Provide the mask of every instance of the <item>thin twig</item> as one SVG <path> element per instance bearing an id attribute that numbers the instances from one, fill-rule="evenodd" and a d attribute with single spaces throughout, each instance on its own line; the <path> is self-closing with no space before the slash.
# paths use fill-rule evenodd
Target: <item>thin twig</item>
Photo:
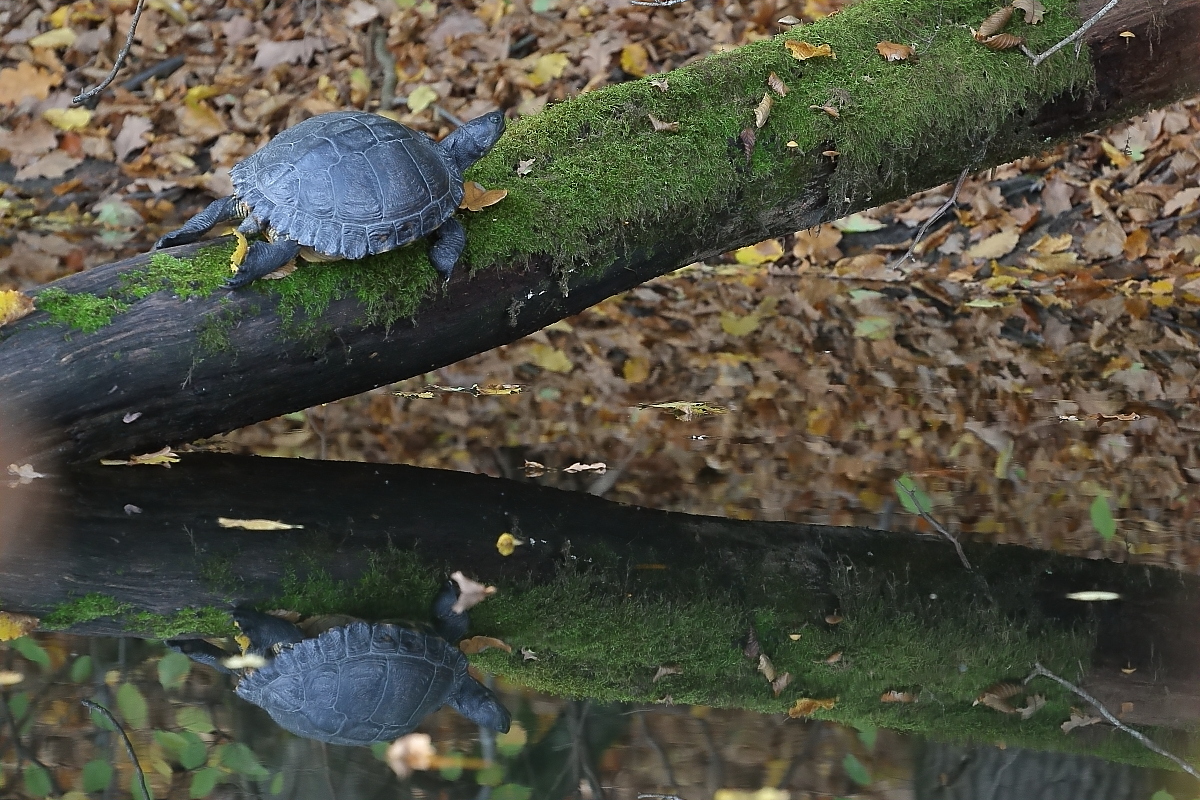
<path id="1" fill-rule="evenodd" d="M 110 72 L 104 80 L 97 86 L 87 90 L 73 98 L 72 104 L 78 106 L 87 103 L 102 92 L 114 80 L 130 51 L 138 24 L 145 5 L 145 0 L 138 0 L 130 26 L 128 30 L 124 45 L 118 54 Z"/>
<path id="2" fill-rule="evenodd" d="M 1090 704 L 1113 726 L 1136 739 L 1152 751 L 1172 761 L 1191 776 L 1200 779 L 1200 772 L 1190 764 L 1164 749 L 1140 732 L 1124 724 L 1093 696 L 1074 684 L 1048 670 L 1039 663 L 1035 662 L 1033 672 L 1023 681 L 1026 685 L 1034 678 L 1040 676 L 1046 677 L 1056 682 Z"/>
<path id="3" fill-rule="evenodd" d="M 683 800 L 680 796 L 672 794 L 646 793 L 639 793 L 637 796 L 637 800 Z"/>
<path id="4" fill-rule="evenodd" d="M 921 506 L 914 493 L 899 481 L 895 481 L 895 486 L 907 495 L 919 516 L 953 544 L 961 562 L 968 571 L 974 571 L 958 539 L 945 528 L 925 510 Z"/>
<path id="5" fill-rule="evenodd" d="M 380 108 L 384 110 L 389 110 L 395 105 L 395 89 L 397 84 L 396 67 L 396 62 L 387 45 L 388 29 L 373 22 L 373 53 L 376 60 L 382 69 Z"/>
<path id="6" fill-rule="evenodd" d="M 961 172 L 951 196 L 946 201 L 931 217 L 927 219 L 919 229 L 912 243 L 904 254 L 890 265 L 889 269 L 897 268 L 913 255 L 916 247 L 921 241 L 933 223 L 955 204 L 964 182 L 970 171 L 969 166 Z"/>
<path id="7" fill-rule="evenodd" d="M 658 1 L 650 0 L 631 0 L 631 4 L 633 5 L 649 7 L 669 7 L 681 4 L 687 0 L 662 0 Z"/>
<path id="8" fill-rule="evenodd" d="M 105 707 L 88 699 L 82 699 L 81 703 L 90 710 L 99 712 L 113 725 L 122 738 L 128 755 L 138 778 L 143 800 L 152 800 L 148 789 L 144 772 L 136 756 L 132 743 L 121 724 L 117 721 L 111 712 Z"/>
<path id="9" fill-rule="evenodd" d="M 1110 11 L 1118 4 L 1119 0 L 1110 0 L 1078 29 L 1070 35 L 1040 55 L 1033 57 L 1032 66 L 1037 67 L 1049 57 L 1067 45 L 1081 38 L 1083 34 L 1093 26 L 1099 19 Z"/>

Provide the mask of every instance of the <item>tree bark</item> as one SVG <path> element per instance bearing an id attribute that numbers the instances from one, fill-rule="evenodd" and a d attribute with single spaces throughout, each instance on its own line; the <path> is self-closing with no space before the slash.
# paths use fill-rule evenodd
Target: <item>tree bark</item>
<path id="1" fill-rule="evenodd" d="M 770 182 L 756 178 L 734 135 L 729 148 L 728 183 L 720 200 L 698 215 L 690 202 L 671 202 L 672 186 L 664 187 L 655 210 L 589 233 L 589 252 L 608 254 L 588 270 L 542 249 L 510 253 L 510 268 L 488 267 L 469 277 L 463 266 L 445 290 L 424 301 L 412 320 L 387 326 L 364 323 L 364 305 L 352 295 L 331 301 L 319 316 L 319 336 L 290 337 L 279 313 L 279 297 L 271 291 L 216 292 L 184 301 L 163 290 L 133 301 L 131 307 L 91 334 L 67 330 L 39 311 L 0 333 L 0 399 L 11 420 L 0 433 L 0 451 L 44 469 L 58 460 L 76 461 L 154 451 L 411 377 L 517 339 L 660 274 L 736 247 L 794 231 L 952 179 L 966 164 L 981 168 L 1035 151 L 1046 140 L 1078 134 L 1108 121 L 1200 91 L 1200 63 L 1193 48 L 1200 35 L 1200 0 L 1178 0 L 1162 5 L 1142 0 L 1125 0 L 1082 37 L 1088 46 L 1076 76 L 1046 96 L 1031 96 L 1002 111 L 1003 120 L 981 145 L 979 133 L 964 122 L 951 130 L 934 113 L 912 137 L 919 145 L 886 144 L 874 181 L 851 194 L 843 163 L 835 164 L 819 143 L 793 156 L 762 132 L 754 156 L 771 146 L 786 163 Z M 690 80 L 728 81 L 733 94 L 727 123 L 753 131 L 749 113 L 763 92 L 757 72 L 777 62 L 761 60 L 768 47 L 778 49 L 778 70 L 797 68 L 777 41 L 753 45 L 665 76 L 679 86 Z M 144 256 L 62 279 L 53 285 L 71 294 L 120 296 L 122 278 L 148 263 Z M 885 0 L 865 0 L 859 12 L 838 14 L 820 29 L 833 38 L 843 28 L 889 15 Z M 575 103 L 591 103 L 613 115 L 628 113 L 603 91 L 547 109 L 546 115 L 568 115 Z M 970 83 L 992 111 L 1003 98 L 989 95 L 987 69 L 945 79 Z M 216 350 L 204 344 L 205 326 L 225 319 L 227 340 Z M 962 19 L 944 19 L 940 7 L 935 16 L 946 29 L 980 23 L 976 13 Z M 1033 69 L 1015 51 L 994 56 L 1010 68 Z M 493 230 L 484 222 L 471 224 L 470 235 L 486 243 Z M 1070 46 L 1036 69 L 1045 70 L 1074 57 Z M 586 156 L 592 146 L 584 126 L 572 152 Z M 1100 0 L 1084 0 L 1078 10 L 1083 19 L 1100 7 Z M 181 258 L 200 249 L 190 245 L 171 252 Z M 629 123 L 645 124 L 645 114 L 638 109 Z M 644 169 L 665 170 L 672 165 L 650 162 Z M 559 153 L 533 154 L 551 164 Z M 851 113 L 838 124 L 859 125 Z M 553 208 L 537 211 L 553 221 Z"/>

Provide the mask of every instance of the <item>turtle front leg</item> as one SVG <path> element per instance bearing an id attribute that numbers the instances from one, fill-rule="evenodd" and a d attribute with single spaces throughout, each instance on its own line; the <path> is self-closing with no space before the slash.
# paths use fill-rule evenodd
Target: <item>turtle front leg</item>
<path id="1" fill-rule="evenodd" d="M 154 245 L 155 250 L 194 242 L 218 224 L 243 217 L 238 208 L 239 202 L 236 197 L 228 196 L 212 202 L 202 211 L 188 220 L 183 226 L 161 237 Z"/>
<path id="2" fill-rule="evenodd" d="M 436 231 L 437 241 L 429 248 L 429 259 L 436 270 L 442 277 L 444 282 L 448 282 L 455 266 L 461 255 L 466 243 L 466 232 L 462 225 L 451 216 Z"/>
<path id="3" fill-rule="evenodd" d="M 233 289 L 242 287 L 282 267 L 297 256 L 301 247 L 298 242 L 288 239 L 281 239 L 273 242 L 258 241 L 251 244 L 236 273 L 223 284 L 225 288 Z"/>

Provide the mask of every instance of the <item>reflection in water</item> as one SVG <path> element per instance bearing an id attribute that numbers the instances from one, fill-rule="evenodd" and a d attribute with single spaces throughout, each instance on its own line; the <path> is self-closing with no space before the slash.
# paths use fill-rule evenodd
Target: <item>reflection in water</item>
<path id="1" fill-rule="evenodd" d="M 319 630 L 303 629 L 282 618 L 242 608 L 232 614 L 248 643 L 247 654 L 265 660 L 238 671 L 237 695 L 266 710 L 278 724 L 296 735 L 340 745 L 363 745 L 392 741 L 413 730 L 426 716 L 447 704 L 487 730 L 508 732 L 511 717 L 492 692 L 468 674 L 468 660 L 453 643 L 462 639 L 469 625 L 465 610 L 458 610 L 460 591 L 448 580 L 433 604 L 437 633 L 385 623 L 371 624 L 357 620 Z M 173 640 L 168 645 L 198 661 L 228 673 L 233 672 L 222 662 L 228 654 L 203 640 Z"/>

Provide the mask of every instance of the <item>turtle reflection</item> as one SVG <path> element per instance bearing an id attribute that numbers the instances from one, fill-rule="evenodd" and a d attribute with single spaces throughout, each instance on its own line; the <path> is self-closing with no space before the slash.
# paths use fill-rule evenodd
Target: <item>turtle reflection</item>
<path id="1" fill-rule="evenodd" d="M 469 675 L 467 659 L 454 644 L 467 632 L 468 616 L 452 609 L 459 595 L 455 583 L 448 581 L 434 602 L 435 632 L 388 623 L 372 623 L 356 620 L 307 634 L 288 620 L 246 609 L 236 609 L 232 615 L 249 641 L 247 652 L 267 659 L 267 664 L 256 670 L 231 670 L 222 663 L 230 654 L 202 640 L 172 640 L 166 644 L 195 660 L 240 677 L 235 693 L 266 710 L 279 725 L 296 735 L 338 745 L 363 745 L 395 739 L 415 729 L 425 717 L 446 704 L 486 729 L 507 733 L 511 716 L 492 691 Z"/>

